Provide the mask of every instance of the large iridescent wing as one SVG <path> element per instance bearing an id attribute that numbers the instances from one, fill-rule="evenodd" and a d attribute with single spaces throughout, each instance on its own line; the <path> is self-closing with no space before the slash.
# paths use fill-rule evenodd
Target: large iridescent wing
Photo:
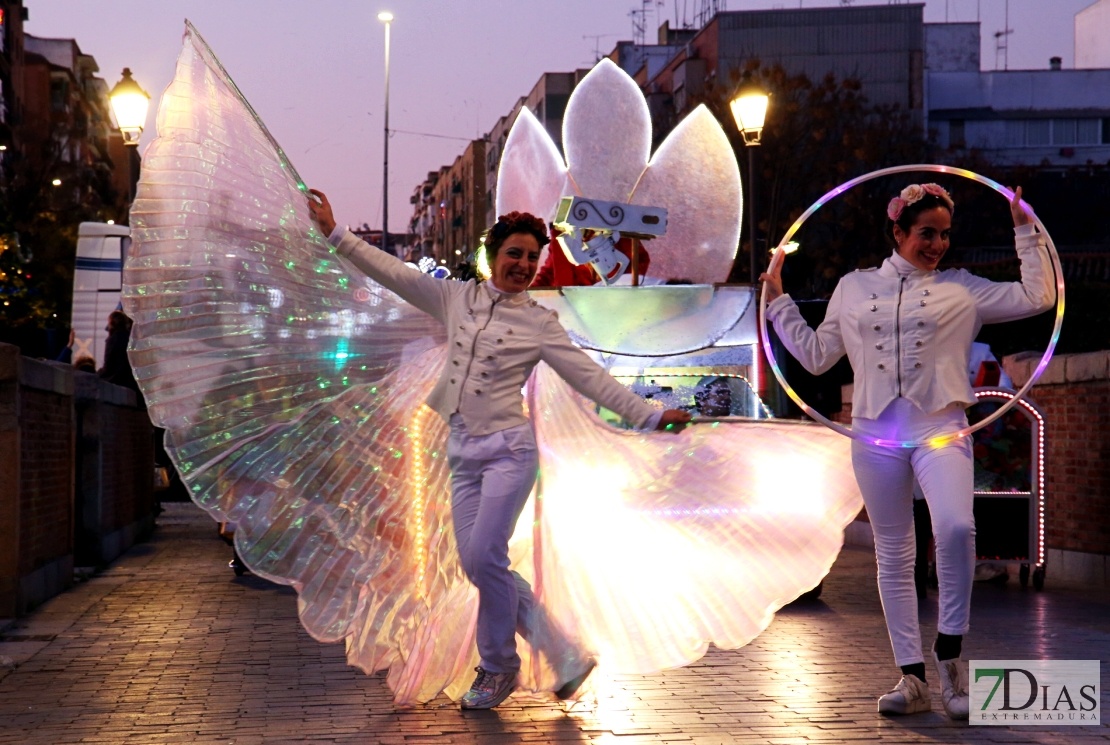
<path id="1" fill-rule="evenodd" d="M 745 645 L 769 624 L 776 610 L 820 583 L 841 550 L 845 526 L 857 515 L 862 503 L 850 466 L 850 441 L 816 424 L 773 420 L 694 426 L 679 434 L 621 432 L 601 422 L 591 407 L 544 365 L 535 376 L 533 407 L 541 456 L 541 499 L 537 499 L 537 591 L 550 615 L 598 658 L 601 669 L 616 673 L 648 673 L 688 663 L 702 657 L 710 642 L 727 649 Z"/>
<path id="2" fill-rule="evenodd" d="M 162 99 L 157 119 L 159 136 L 147 150 L 131 218 L 134 242 L 125 269 L 124 308 L 135 321 L 130 356 L 154 422 L 165 429 L 167 447 L 194 500 L 216 519 L 236 523 L 236 547 L 252 571 L 297 588 L 300 616 L 307 630 L 320 640 L 346 640 L 350 662 L 370 671 L 388 668 L 400 702 L 424 700 L 463 679 L 475 605 L 457 563 L 448 511 L 444 424 L 422 404 L 443 361 L 442 330 L 431 320 L 338 260 L 310 218 L 303 182 L 199 35 L 188 25 L 175 77 Z M 425 643 L 431 628 L 449 639 L 440 647 Z"/>

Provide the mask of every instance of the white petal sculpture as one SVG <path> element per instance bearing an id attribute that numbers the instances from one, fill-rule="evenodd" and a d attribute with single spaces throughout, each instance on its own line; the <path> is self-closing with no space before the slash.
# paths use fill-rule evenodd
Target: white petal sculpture
<path id="1" fill-rule="evenodd" d="M 530 211 L 550 222 L 561 196 L 575 196 L 663 207 L 669 214 L 668 233 L 644 244 L 651 257 L 650 276 L 662 279 L 683 279 L 706 284 L 726 282 L 738 249 L 742 209 L 741 185 L 735 154 L 720 124 L 704 105 L 693 110 L 671 133 L 648 163 L 652 132 L 646 100 L 632 78 L 606 58 L 581 80 L 569 100 L 563 122 L 563 146 L 567 156 L 565 166 L 553 141 L 529 110 L 523 108 L 512 128 L 502 156 L 496 200 L 498 215 L 515 209 Z"/>
<path id="2" fill-rule="evenodd" d="M 634 188 L 648 162 L 651 145 L 651 121 L 646 101 L 640 89 L 632 79 L 611 60 L 603 59 L 578 84 L 569 98 L 563 121 L 562 137 L 568 168 L 573 175 L 578 194 L 594 199 L 628 202 Z"/>
<path id="3" fill-rule="evenodd" d="M 567 169 L 558 150 L 543 126 L 527 108 L 522 108 L 509 133 L 499 167 L 496 208 L 498 216 L 513 211 L 529 212 L 550 221 L 553 217 L 560 198 L 567 190 Z"/>
<path id="4" fill-rule="evenodd" d="M 656 277 L 683 277 L 698 283 L 713 283 L 726 281 L 737 251 L 742 203 L 739 173 L 732 148 L 718 121 L 705 106 L 699 106 L 679 123 L 655 153 L 631 199 L 636 204 L 665 205 L 669 212 L 667 233 L 651 242 L 652 272 Z"/>

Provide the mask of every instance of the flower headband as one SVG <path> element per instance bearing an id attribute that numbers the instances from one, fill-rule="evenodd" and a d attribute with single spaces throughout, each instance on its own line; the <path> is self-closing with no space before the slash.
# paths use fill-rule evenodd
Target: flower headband
<path id="1" fill-rule="evenodd" d="M 903 212 L 904 208 L 917 202 L 927 195 L 938 197 L 948 208 L 950 212 L 954 212 L 954 203 L 948 192 L 938 184 L 932 183 L 912 184 L 904 188 L 897 197 L 893 198 L 887 205 L 887 214 L 891 221 L 897 222 Z"/>

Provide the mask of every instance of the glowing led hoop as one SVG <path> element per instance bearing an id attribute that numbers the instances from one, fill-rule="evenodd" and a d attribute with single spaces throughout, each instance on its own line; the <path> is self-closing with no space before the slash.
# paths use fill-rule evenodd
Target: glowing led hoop
<path id="1" fill-rule="evenodd" d="M 1055 323 L 1049 343 L 1038 365 L 1022 388 L 996 411 L 979 422 L 953 433 L 925 440 L 905 441 L 869 437 L 855 432 L 850 428 L 830 420 L 809 406 L 787 382 L 776 361 L 769 339 L 766 316 L 767 292 L 765 283 L 761 291 L 759 307 L 759 327 L 761 343 L 772 371 L 791 399 L 813 419 L 842 434 L 865 443 L 894 448 L 936 447 L 968 436 L 993 422 L 1012 409 L 1034 384 L 1047 366 L 1060 336 L 1065 305 L 1063 273 L 1054 243 L 1047 230 L 1029 206 L 1023 202 L 1026 211 L 1033 219 L 1034 223 L 1044 237 L 1055 275 L 1057 297 Z M 784 260 L 786 253 L 785 246 L 808 218 L 828 201 L 861 183 L 892 174 L 925 171 L 961 176 L 987 186 L 1004 196 L 1009 202 L 1015 193 L 997 182 L 968 170 L 944 165 L 916 164 L 880 169 L 848 181 L 823 195 L 800 216 L 789 229 L 774 251 L 768 271 L 772 271 Z"/>

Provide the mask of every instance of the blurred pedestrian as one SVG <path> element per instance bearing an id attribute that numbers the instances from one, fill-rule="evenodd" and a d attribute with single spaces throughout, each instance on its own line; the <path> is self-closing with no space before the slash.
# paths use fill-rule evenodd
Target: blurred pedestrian
<path id="1" fill-rule="evenodd" d="M 96 372 L 100 377 L 111 383 L 129 388 L 138 392 L 139 388 L 127 356 L 127 352 L 132 326 L 132 321 L 123 311 L 115 310 L 109 316 L 105 330 L 108 334 L 105 345 L 105 356 L 104 365 Z"/>

